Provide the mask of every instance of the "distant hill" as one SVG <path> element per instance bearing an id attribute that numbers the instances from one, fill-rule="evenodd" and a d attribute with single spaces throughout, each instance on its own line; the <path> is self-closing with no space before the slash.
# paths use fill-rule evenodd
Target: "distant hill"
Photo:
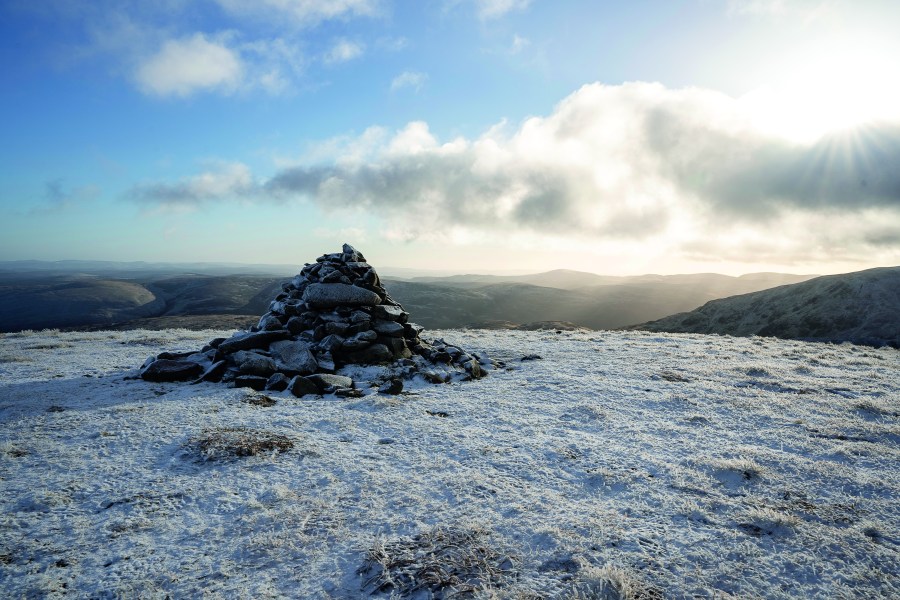
<path id="1" fill-rule="evenodd" d="M 29 272 L 23 276 L 0 276 L 0 331 L 16 331 L 24 329 L 99 327 L 131 323 L 137 327 L 151 319 L 180 316 L 251 315 L 254 321 L 266 311 L 271 300 L 277 292 L 283 279 L 264 275 L 232 275 L 228 276 L 182 275 L 153 278 L 149 281 L 117 279 L 84 274 L 35 276 Z M 232 318 L 222 322 L 233 322 Z"/>
<path id="2" fill-rule="evenodd" d="M 164 309 L 165 303 L 144 286 L 134 282 L 87 276 L 70 276 L 0 282 L 0 331 L 14 331 L 24 329 L 52 328 L 118 322 L 153 316 Z"/>
<path id="3" fill-rule="evenodd" d="M 437 278 L 418 278 L 407 281 L 385 279 L 385 285 L 393 297 L 403 304 L 416 321 L 429 328 L 455 328 L 502 321 L 513 327 L 543 321 L 559 321 L 593 329 L 613 329 L 691 309 L 713 299 L 807 279 L 812 276 L 776 274 L 756 274 L 752 276 L 736 277 L 714 274 L 679 275 L 669 276 L 608 277 L 572 271 L 556 271 L 528 276 L 493 276 L 471 275 Z M 530 282 L 554 282 L 559 288 Z"/>
<path id="4" fill-rule="evenodd" d="M 621 286 L 625 285 L 650 286 L 655 284 L 668 285 L 698 285 L 715 294 L 725 291 L 736 294 L 807 280 L 816 276 L 775 273 L 753 273 L 736 277 L 712 273 L 665 275 L 650 274 L 637 276 L 608 276 L 587 272 L 560 269 L 535 274 L 506 276 L 475 274 L 457 275 L 442 277 L 416 277 L 406 280 L 410 282 L 474 289 L 488 285 L 517 283 L 568 290 L 574 290 L 604 286 Z"/>
<path id="5" fill-rule="evenodd" d="M 0 277 L 12 275 L 24 277 L 69 276 L 77 273 L 118 278 L 136 278 L 152 276 L 165 276 L 180 273 L 219 275 L 250 274 L 267 274 L 289 276 L 296 274 L 302 266 L 283 264 L 202 263 L 179 263 L 135 261 L 129 262 L 78 260 L 46 261 L 34 260 L 21 260 L 17 261 L 0 261 Z"/>
<path id="6" fill-rule="evenodd" d="M 873 345 L 889 345 L 900 348 L 900 267 L 889 267 L 815 278 L 805 282 L 711 301 L 695 310 L 636 325 L 630 328 L 658 332 L 720 334 L 739 336 L 757 335 L 793 339 L 840 342 L 845 341 Z"/>
<path id="7" fill-rule="evenodd" d="M 166 264 L 75 262 L 40 263 L 39 262 L 0 263 L 0 331 L 51 328 L 98 328 L 163 327 L 167 324 L 180 327 L 217 323 L 224 325 L 253 322 L 268 309 L 269 304 L 287 278 L 274 273 L 217 274 L 224 265 L 202 265 L 204 272 L 187 272 L 187 264 L 166 272 Z M 560 326 L 612 329 L 696 308 L 709 300 L 799 281 L 812 276 L 766 273 L 736 277 L 714 274 L 622 277 L 564 270 L 513 276 L 467 275 L 406 279 L 384 278 L 385 287 L 412 315 L 415 321 L 428 328 L 495 327 L 529 327 L 558 322 Z"/>

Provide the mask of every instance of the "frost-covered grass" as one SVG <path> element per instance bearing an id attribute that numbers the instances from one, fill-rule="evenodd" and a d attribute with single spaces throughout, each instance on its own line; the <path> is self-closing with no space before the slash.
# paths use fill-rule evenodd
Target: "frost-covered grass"
<path id="1" fill-rule="evenodd" d="M 300 399 L 281 393 L 258 393 L 216 385 L 156 384 L 129 379 L 147 356 L 165 350 L 190 350 L 225 332 L 172 330 L 92 333 L 30 332 L 0 335 L 0 435 L 0 596 L 13 597 L 63 596 L 90 597 L 254 597 L 353 598 L 370 596 L 536 598 L 868 598 L 900 596 L 900 422 L 900 351 L 761 339 L 611 332 L 440 331 L 430 333 L 508 362 L 483 380 L 451 385 L 412 385 L 400 396 Z M 536 353 L 544 360 L 519 361 Z"/>

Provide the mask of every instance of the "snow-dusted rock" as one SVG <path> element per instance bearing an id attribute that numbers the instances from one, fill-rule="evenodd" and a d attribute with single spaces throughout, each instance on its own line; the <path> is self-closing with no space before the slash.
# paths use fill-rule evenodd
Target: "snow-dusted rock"
<path id="1" fill-rule="evenodd" d="M 290 382 L 287 388 L 294 396 L 299 397 L 312 394 L 319 394 L 319 387 L 312 381 L 306 377 L 302 376 L 295 376 Z"/>
<path id="2" fill-rule="evenodd" d="M 151 363 L 142 371 L 140 375 L 144 380 L 158 382 L 164 382 L 185 381 L 194 379 L 202 374 L 204 370 L 203 366 L 199 363 L 185 360 L 163 359 L 158 359 Z"/>
<path id="3" fill-rule="evenodd" d="M 378 392 L 384 394 L 395 395 L 400 394 L 403 390 L 403 381 L 399 378 L 393 378 L 383 384 L 378 388 Z"/>
<path id="4" fill-rule="evenodd" d="M 235 378 L 234 383 L 235 387 L 247 387 L 259 391 L 264 391 L 267 381 L 266 377 L 251 375 L 240 375 Z"/>
<path id="5" fill-rule="evenodd" d="M 385 344 L 378 343 L 374 343 L 365 348 L 348 354 L 348 358 L 350 362 L 360 364 L 376 364 L 389 363 L 394 359 L 394 355 Z"/>
<path id="6" fill-rule="evenodd" d="M 404 322 L 408 315 L 400 306 L 384 305 L 379 305 L 372 308 L 372 317 L 383 320 Z"/>
<path id="7" fill-rule="evenodd" d="M 288 386 L 291 380 L 287 376 L 279 372 L 270 376 L 266 383 L 265 389 L 275 391 L 284 391 Z"/>
<path id="8" fill-rule="evenodd" d="M 303 300 L 313 307 L 362 306 L 374 306 L 380 303 L 381 299 L 375 292 L 353 285 L 341 283 L 316 283 L 308 286 L 304 291 Z"/>
<path id="9" fill-rule="evenodd" d="M 390 336 L 401 337 L 404 333 L 404 328 L 402 324 L 394 321 L 377 320 L 372 323 L 373 330 L 379 334 Z"/>
<path id="10" fill-rule="evenodd" d="M 289 331 L 283 330 L 281 331 L 241 332 L 236 333 L 230 338 L 220 343 L 217 349 L 222 353 L 229 354 L 241 350 L 260 349 L 267 348 L 271 342 L 287 339 L 290 335 Z"/>
<path id="11" fill-rule="evenodd" d="M 250 351 L 239 351 L 230 356 L 241 375 L 253 375 L 267 378 L 276 371 L 276 366 L 275 362 L 272 358 Z"/>
<path id="12" fill-rule="evenodd" d="M 284 340 L 270 344 L 269 349 L 275 361 L 277 369 L 284 372 L 294 374 L 305 375 L 313 373 L 317 371 L 318 367 L 317 361 L 310 350 L 311 345 L 303 341 Z"/>
<path id="13" fill-rule="evenodd" d="M 320 391 L 324 391 L 330 388 L 350 388 L 354 387 L 354 381 L 349 377 L 333 374 L 315 374 L 307 377 L 306 379 L 314 383 Z"/>

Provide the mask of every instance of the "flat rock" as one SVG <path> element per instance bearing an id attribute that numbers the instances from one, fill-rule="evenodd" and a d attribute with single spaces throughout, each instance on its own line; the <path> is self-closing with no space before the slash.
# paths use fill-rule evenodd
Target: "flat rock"
<path id="1" fill-rule="evenodd" d="M 404 336 L 408 339 L 414 339 L 421 335 L 424 330 L 424 327 L 414 323 L 409 322 L 404 324 Z"/>
<path id="2" fill-rule="evenodd" d="M 275 391 L 284 391 L 288 386 L 291 380 L 287 376 L 282 373 L 278 372 L 269 377 L 266 383 L 265 389 Z"/>
<path id="3" fill-rule="evenodd" d="M 361 306 L 374 306 L 380 303 L 381 299 L 376 293 L 357 286 L 340 283 L 312 283 L 304 290 L 303 301 L 314 307 Z"/>
<path id="4" fill-rule="evenodd" d="M 221 360 L 214 363 L 202 373 L 198 379 L 193 383 L 208 382 L 220 382 L 227 368 L 227 363 L 225 360 Z"/>
<path id="5" fill-rule="evenodd" d="M 377 319 L 392 321 L 403 321 L 409 316 L 400 306 L 383 305 L 379 305 L 372 308 L 372 316 Z"/>
<path id="6" fill-rule="evenodd" d="M 392 362 L 395 357 L 385 344 L 375 343 L 364 349 L 346 354 L 346 361 L 350 363 L 365 364 L 380 364 Z"/>
<path id="7" fill-rule="evenodd" d="M 218 349 L 221 353 L 229 354 L 240 350 L 261 349 L 267 348 L 270 343 L 281 340 L 284 340 L 290 337 L 290 332 L 286 330 L 278 331 L 240 332 L 235 334 L 230 338 L 219 344 Z"/>
<path id="8" fill-rule="evenodd" d="M 396 337 L 403 337 L 405 329 L 403 325 L 397 322 L 384 320 L 375 320 L 372 325 L 373 330 L 379 334 Z"/>
<path id="9" fill-rule="evenodd" d="M 400 394 L 403 390 L 403 383 L 401 379 L 397 378 L 393 378 L 383 384 L 378 388 L 378 392 L 383 394 L 396 395 Z"/>
<path id="10" fill-rule="evenodd" d="M 331 334 L 320 340 L 317 344 L 318 348 L 327 352 L 333 352 L 340 349 L 345 341 L 344 338 L 336 334 Z"/>
<path id="11" fill-rule="evenodd" d="M 234 386 L 237 388 L 248 387 L 257 391 L 264 391 L 267 382 L 267 378 L 265 377 L 249 375 L 238 375 L 234 381 Z"/>
<path id="12" fill-rule="evenodd" d="M 201 375 L 204 371 L 203 365 L 192 361 L 169 359 L 158 359 L 149 364 L 140 374 L 141 378 L 148 381 L 159 382 L 185 381 L 194 379 Z"/>
<path id="13" fill-rule="evenodd" d="M 271 331 L 279 330 L 284 328 L 284 324 L 273 314 L 267 314 L 260 318 L 257 326 L 260 330 Z"/>
<path id="14" fill-rule="evenodd" d="M 303 319 L 297 316 L 292 316 L 288 321 L 286 325 L 291 335 L 298 335 L 307 328 L 305 323 Z"/>
<path id="15" fill-rule="evenodd" d="M 270 352 L 275 360 L 276 367 L 281 371 L 299 375 L 305 375 L 313 373 L 318 369 L 318 364 L 310 349 L 310 345 L 302 341 L 295 341 L 285 340 L 272 343 L 269 347 Z"/>
<path id="16" fill-rule="evenodd" d="M 173 352 L 165 351 L 157 355 L 157 359 L 175 360 L 179 360 L 184 359 L 196 353 L 188 351 L 186 352 Z"/>
<path id="17" fill-rule="evenodd" d="M 407 359 L 411 357 L 412 353 L 407 346 L 403 338 L 389 337 L 382 340 L 395 358 Z"/>
<path id="18" fill-rule="evenodd" d="M 275 361 L 271 358 L 251 351 L 238 351 L 231 356 L 241 375 L 253 375 L 268 378 L 276 369 Z"/>
<path id="19" fill-rule="evenodd" d="M 315 384 L 320 391 L 324 391 L 328 389 L 343 388 L 353 388 L 353 380 L 349 377 L 333 374 L 315 374 L 306 378 Z"/>
<path id="20" fill-rule="evenodd" d="M 321 352 L 317 357 L 317 361 L 319 365 L 319 372 L 331 373 L 335 371 L 336 367 L 333 356 L 330 352 Z"/>
<path id="21" fill-rule="evenodd" d="M 478 379 L 486 375 L 481 366 L 474 358 L 463 364 L 463 366 L 467 373 L 474 379 Z"/>
<path id="22" fill-rule="evenodd" d="M 320 393 L 317 384 L 306 377 L 302 376 L 296 376 L 288 384 L 287 388 L 294 396 L 299 397 L 307 395 L 315 395 Z"/>

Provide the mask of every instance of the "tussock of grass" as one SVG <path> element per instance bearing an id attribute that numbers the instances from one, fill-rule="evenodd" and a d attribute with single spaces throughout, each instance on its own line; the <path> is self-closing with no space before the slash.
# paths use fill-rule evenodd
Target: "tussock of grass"
<path id="1" fill-rule="evenodd" d="M 739 528 L 752 535 L 786 535 L 793 534 L 801 520 L 795 516 L 766 507 L 752 508 L 737 520 Z"/>
<path id="2" fill-rule="evenodd" d="M 273 398 L 267 395 L 261 394 L 251 394 L 244 397 L 243 402 L 254 406 L 265 407 L 271 407 L 276 405 L 277 401 Z"/>
<path id="3" fill-rule="evenodd" d="M 0 356 L 0 363 L 26 363 L 33 362 L 33 358 L 26 356 L 18 354 L 8 353 L 2 353 Z"/>
<path id="4" fill-rule="evenodd" d="M 686 383 L 691 381 L 689 378 L 672 371 L 663 371 L 654 377 L 670 382 L 681 383 Z"/>
<path id="5" fill-rule="evenodd" d="M 763 467 L 750 459 L 744 458 L 714 459 L 710 464 L 717 475 L 722 476 L 728 479 L 728 475 L 733 474 L 739 476 L 743 481 L 748 482 L 758 480 L 761 478 L 764 471 Z"/>
<path id="6" fill-rule="evenodd" d="M 664 596 L 662 591 L 641 580 L 629 571 L 615 566 L 606 566 L 600 567 L 584 566 L 579 572 L 579 581 L 575 585 L 572 591 L 571 598 L 581 600 L 663 600 Z"/>
<path id="7" fill-rule="evenodd" d="M 26 346 L 23 347 L 24 350 L 51 350 L 65 348 L 69 348 L 74 346 L 72 342 L 59 341 L 57 342 L 53 342 L 39 343 Z"/>
<path id="8" fill-rule="evenodd" d="M 853 408 L 862 412 L 880 416 L 898 416 L 897 411 L 893 410 L 885 404 L 873 399 L 865 399 L 857 401 L 853 404 Z"/>
<path id="9" fill-rule="evenodd" d="M 285 436 L 268 432 L 246 428 L 218 428 L 205 431 L 189 440 L 186 446 L 198 454 L 201 460 L 207 461 L 218 460 L 227 460 L 231 458 L 253 456 L 261 454 L 276 454 L 285 452 L 293 448 L 294 444 L 290 439 Z"/>
<path id="10" fill-rule="evenodd" d="M 367 552 L 364 564 L 358 572 L 365 577 L 362 589 L 372 595 L 386 592 L 393 596 L 408 597 L 421 592 L 434 599 L 471 597 L 477 592 L 501 587 L 515 576 L 518 560 L 492 538 L 489 531 L 480 527 L 463 528 L 457 527 L 437 526 L 414 536 L 388 540 L 379 539 Z"/>
<path id="11" fill-rule="evenodd" d="M 9 442 L 0 443 L 0 454 L 8 456 L 12 458 L 20 458 L 29 455 L 29 451 L 23 448 Z"/>
<path id="12" fill-rule="evenodd" d="M 165 345 L 171 341 L 169 338 L 161 336 L 150 336 L 148 337 L 136 338 L 129 341 L 127 344 L 134 345 L 157 346 Z"/>

